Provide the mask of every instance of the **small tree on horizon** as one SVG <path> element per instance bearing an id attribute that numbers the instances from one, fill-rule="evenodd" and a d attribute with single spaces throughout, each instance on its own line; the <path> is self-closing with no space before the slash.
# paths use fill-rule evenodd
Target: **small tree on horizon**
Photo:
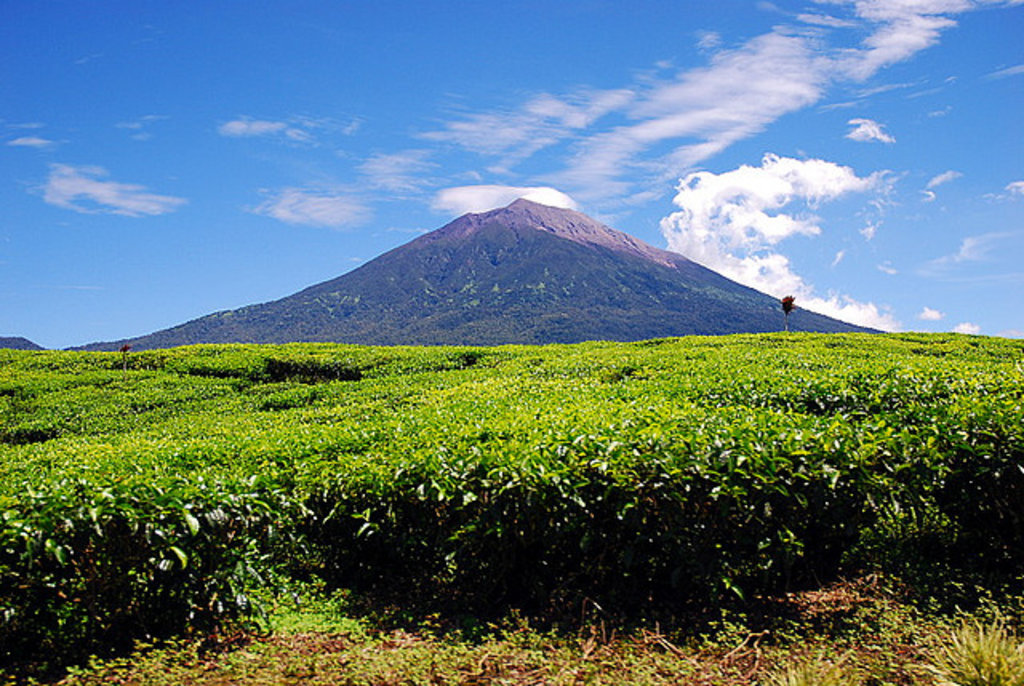
<path id="1" fill-rule="evenodd" d="M 795 296 L 789 295 L 782 298 L 781 301 L 782 308 L 785 316 L 785 331 L 789 333 L 789 327 L 788 318 L 790 314 L 795 308 Z"/>
<path id="2" fill-rule="evenodd" d="M 122 355 L 122 360 L 123 378 L 126 379 L 127 377 L 127 370 L 128 354 L 131 349 L 131 345 L 125 344 L 119 350 Z"/>

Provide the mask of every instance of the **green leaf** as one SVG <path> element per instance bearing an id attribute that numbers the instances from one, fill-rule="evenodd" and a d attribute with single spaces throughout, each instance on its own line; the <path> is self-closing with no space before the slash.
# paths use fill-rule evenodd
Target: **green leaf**
<path id="1" fill-rule="evenodd" d="M 191 535 L 196 536 L 200 529 L 200 523 L 198 519 L 186 510 L 183 513 L 186 524 Z"/>
<path id="2" fill-rule="evenodd" d="M 175 546 L 170 546 L 170 550 L 177 558 L 180 564 L 182 569 L 187 568 L 188 564 L 188 557 L 186 553 L 179 547 Z"/>

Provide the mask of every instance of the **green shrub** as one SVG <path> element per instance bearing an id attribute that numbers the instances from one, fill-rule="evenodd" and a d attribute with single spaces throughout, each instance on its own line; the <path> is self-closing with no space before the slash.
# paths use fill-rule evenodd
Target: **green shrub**
<path id="1" fill-rule="evenodd" d="M 174 480 L 164 484 L 118 483 L 99 488 L 85 482 L 56 482 L 48 492 L 31 492 L 22 497 L 19 509 L 6 509 L 0 518 L 0 667 L 37 660 L 70 660 L 115 647 L 128 647 L 133 640 L 213 628 L 217 623 L 257 612 L 247 590 L 264 584 L 272 554 L 289 546 L 291 498 L 278 487 L 253 479 L 241 484 L 209 483 L 200 479 L 189 482 Z"/>

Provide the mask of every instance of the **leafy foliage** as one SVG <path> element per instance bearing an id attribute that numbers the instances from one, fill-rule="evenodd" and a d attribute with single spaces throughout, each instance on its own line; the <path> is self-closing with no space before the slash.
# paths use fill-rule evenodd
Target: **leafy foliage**
<path id="1" fill-rule="evenodd" d="M 940 535 L 915 555 L 1011 575 L 1023 562 L 1024 385 L 1017 366 L 1024 355 L 1022 342 L 950 335 L 771 335 L 532 347 L 468 348 L 365 347 L 327 344 L 201 346 L 121 353 L 0 352 L 0 664 L 39 659 L 57 649 L 68 660 L 133 640 L 210 626 L 257 612 L 258 592 L 288 575 L 415 601 L 427 608 L 488 613 L 515 607 L 538 614 L 577 616 L 589 606 L 609 617 L 662 616 L 811 584 L 852 566 L 883 564 L 910 532 L 933 526 Z"/>

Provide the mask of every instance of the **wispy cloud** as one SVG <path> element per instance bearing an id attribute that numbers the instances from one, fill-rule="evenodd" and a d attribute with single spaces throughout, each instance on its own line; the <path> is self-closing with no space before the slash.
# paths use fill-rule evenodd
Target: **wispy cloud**
<path id="1" fill-rule="evenodd" d="M 417 192 L 430 183 L 423 175 L 437 165 L 429 161 L 430 151 L 421 150 L 409 150 L 392 154 L 375 154 L 360 165 L 359 170 L 366 178 L 367 183 L 371 188 L 383 190 L 394 193 L 406 193 Z"/>
<path id="2" fill-rule="evenodd" d="M 891 262 L 887 261 L 877 265 L 877 270 L 887 275 L 895 275 L 899 273 L 897 269 L 892 266 Z"/>
<path id="3" fill-rule="evenodd" d="M 241 118 L 224 123 L 218 127 L 218 131 L 221 135 L 231 137 L 253 137 L 270 135 L 285 131 L 288 127 L 288 123 L 277 121 L 257 120 L 245 118 Z"/>
<path id="4" fill-rule="evenodd" d="M 116 124 L 116 128 L 126 130 L 132 132 L 131 139 L 142 141 L 152 139 L 152 133 L 148 129 L 154 123 L 168 119 L 169 117 L 165 115 L 146 115 L 134 120 L 120 122 Z"/>
<path id="5" fill-rule="evenodd" d="M 623 109 L 635 96 L 631 89 L 606 90 L 585 90 L 560 98 L 547 94 L 540 94 L 527 101 L 522 107 L 513 110 L 468 114 L 460 119 L 447 123 L 442 130 L 423 133 L 422 138 L 429 140 L 451 142 L 473 152 L 500 158 L 499 167 L 507 168 L 589 126 L 610 112 Z"/>
<path id="6" fill-rule="evenodd" d="M 62 164 L 52 164 L 47 182 L 42 189 L 44 201 L 52 205 L 86 214 L 113 214 L 134 217 L 167 214 L 188 202 L 183 198 L 151 193 L 142 185 L 122 183 L 106 179 L 108 172 L 99 166 L 77 166 Z"/>
<path id="7" fill-rule="evenodd" d="M 833 294 L 826 298 L 815 296 L 813 287 L 794 271 L 788 259 L 776 249 L 777 244 L 793 236 L 814 236 L 822 232 L 817 219 L 806 211 L 847 194 L 871 191 L 886 184 L 885 175 L 878 173 L 865 177 L 858 177 L 852 169 L 823 160 L 799 160 L 766 154 L 759 167 L 743 166 L 724 173 L 697 172 L 689 174 L 680 182 L 674 203 L 681 209 L 661 221 L 661 228 L 670 248 L 739 282 L 775 296 L 794 294 L 810 309 L 863 325 L 886 329 L 898 329 L 898 322 L 871 303 L 859 303 L 848 296 Z"/>
<path id="8" fill-rule="evenodd" d="M 32 136 L 25 136 L 16 138 L 7 142 L 6 146 L 40 148 L 49 148 L 55 146 L 56 142 L 44 138 Z"/>
<path id="9" fill-rule="evenodd" d="M 362 200 L 343 191 L 291 187 L 272 192 L 267 192 L 268 199 L 249 210 L 253 213 L 270 217 L 290 224 L 339 229 L 364 223 L 372 213 Z"/>
<path id="10" fill-rule="evenodd" d="M 1012 196 L 1024 196 L 1024 181 L 1016 181 L 1008 184 L 1004 189 Z"/>
<path id="11" fill-rule="evenodd" d="M 844 137 L 859 142 L 870 142 L 874 141 L 891 144 L 895 142 L 895 138 L 889 134 L 884 130 L 884 126 L 873 120 L 861 118 L 856 118 L 848 121 L 848 125 L 855 127 Z"/>
<path id="12" fill-rule="evenodd" d="M 850 20 L 837 18 L 829 15 L 813 14 L 808 13 L 797 15 L 796 19 L 801 22 L 814 25 L 835 28 L 849 28 L 857 26 L 856 22 Z"/>
<path id="13" fill-rule="evenodd" d="M 955 253 L 943 256 L 930 261 L 918 272 L 924 276 L 936 276 L 945 275 L 952 268 L 959 265 L 987 260 L 992 252 L 1003 241 L 1014 235 L 1006 232 L 992 232 L 973 236 L 968 236 L 962 240 L 958 249 Z"/>
<path id="14" fill-rule="evenodd" d="M 1024 64 L 1021 64 L 999 70 L 987 75 L 987 79 L 997 79 L 1024 74 Z"/>
<path id="15" fill-rule="evenodd" d="M 963 176 L 961 172 L 950 170 L 937 175 L 930 179 L 926 185 L 926 189 L 932 189 L 936 187 L 953 181 Z"/>
<path id="16" fill-rule="evenodd" d="M 569 196 L 553 188 L 545 187 L 519 187 L 495 185 L 478 185 L 457 187 L 445 189 L 436 194 L 432 206 L 436 210 L 449 212 L 454 215 L 460 215 L 470 212 L 481 212 L 505 206 L 517 199 L 522 198 L 542 204 L 569 209 L 578 209 L 576 202 Z"/>
<path id="17" fill-rule="evenodd" d="M 342 123 L 330 118 L 314 118 L 302 116 L 295 116 L 280 120 L 269 120 L 243 116 L 220 124 L 217 129 L 222 136 L 236 138 L 272 137 L 295 143 L 312 144 L 316 142 L 317 134 L 322 131 L 337 132 L 343 135 L 351 135 L 357 131 L 361 122 L 358 120 Z"/>
<path id="18" fill-rule="evenodd" d="M 794 25 L 783 24 L 736 47 L 724 47 L 716 36 L 703 33 L 699 39 L 709 57 L 707 66 L 682 70 L 670 78 L 648 74 L 621 88 L 606 90 L 578 90 L 565 95 L 547 93 L 531 97 L 517 108 L 465 113 L 422 137 L 452 144 L 496 160 L 492 172 L 514 175 L 519 164 L 543 149 L 562 157 L 563 168 L 535 179 L 566 190 L 596 207 L 626 204 L 639 195 L 646 196 L 732 145 L 759 133 L 782 116 L 818 103 L 835 83 L 864 81 L 883 68 L 905 60 L 936 43 L 943 32 L 957 25 L 953 17 L 976 6 L 968 0 L 821 0 L 836 7 L 836 13 L 801 14 Z M 849 137 L 858 140 L 892 143 L 895 139 L 882 125 L 868 119 L 855 119 Z M 829 32 L 858 28 L 866 35 L 854 48 L 828 44 Z"/>

